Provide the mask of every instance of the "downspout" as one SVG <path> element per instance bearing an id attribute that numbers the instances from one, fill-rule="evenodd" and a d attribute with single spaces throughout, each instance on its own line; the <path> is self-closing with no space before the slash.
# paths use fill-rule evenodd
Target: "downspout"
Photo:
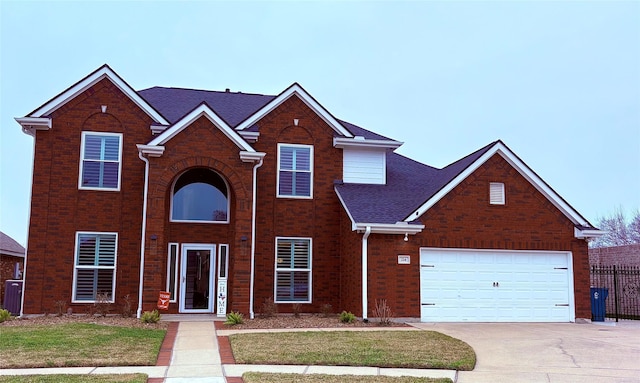
<path id="1" fill-rule="evenodd" d="M 255 247 L 256 225 L 256 217 L 257 195 L 257 169 L 262 166 L 263 162 L 263 158 L 260 158 L 259 162 L 253 167 L 253 187 L 252 210 L 252 221 L 251 244 L 251 254 L 250 277 L 250 319 L 254 319 L 255 314 L 254 311 L 254 289 L 255 267 Z"/>
<path id="2" fill-rule="evenodd" d="M 29 233 L 31 226 L 31 211 L 33 192 L 33 184 L 35 169 L 35 160 L 36 138 L 35 131 L 31 134 L 23 128 L 23 131 L 25 134 L 32 135 L 33 139 L 32 162 L 32 171 L 30 192 L 29 199 L 29 205 L 28 214 L 29 220 L 28 224 L 27 237 L 25 245 L 25 251 L 23 265 L 22 281 L 23 281 L 21 296 L 21 300 L 19 317 L 23 317 L 24 313 L 24 305 L 26 285 L 26 278 L 28 257 L 29 251 L 28 252 L 29 244 Z M 4 283 L 4 281 L 0 281 L 0 283 Z"/>
<path id="3" fill-rule="evenodd" d="M 362 316 L 364 323 L 368 322 L 368 238 L 371 232 L 371 226 L 367 226 L 364 233 L 362 241 Z"/>
<path id="4" fill-rule="evenodd" d="M 148 187 L 149 161 L 143 154 L 139 150 L 139 158 L 145 162 L 145 172 L 144 187 L 143 202 L 141 244 L 140 255 L 141 253 L 140 263 L 139 286 L 138 303 L 137 314 L 137 318 L 140 318 L 142 313 L 143 293 L 144 264 L 145 258 L 146 221 L 147 209 Z"/>

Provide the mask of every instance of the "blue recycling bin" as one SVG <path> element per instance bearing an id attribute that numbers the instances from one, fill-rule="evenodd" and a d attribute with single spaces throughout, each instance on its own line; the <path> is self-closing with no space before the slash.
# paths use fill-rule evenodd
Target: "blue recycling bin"
<path id="1" fill-rule="evenodd" d="M 606 312 L 606 299 L 608 296 L 608 288 L 603 288 L 591 287 L 590 290 L 591 299 L 591 303 L 592 321 L 597 321 L 602 322 L 605 320 Z"/>

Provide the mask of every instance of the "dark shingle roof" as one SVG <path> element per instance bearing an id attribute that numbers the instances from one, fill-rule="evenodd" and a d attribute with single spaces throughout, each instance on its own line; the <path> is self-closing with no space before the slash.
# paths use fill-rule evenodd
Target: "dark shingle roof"
<path id="1" fill-rule="evenodd" d="M 391 151 L 387 152 L 387 185 L 345 184 L 336 185 L 336 188 L 354 221 L 360 223 L 376 223 L 393 224 L 399 221 L 403 221 L 407 216 L 423 204 L 449 183 L 459 174 L 498 142 L 494 142 L 442 169 L 438 169 L 415 161 Z"/>
<path id="2" fill-rule="evenodd" d="M 173 124 L 205 101 L 229 126 L 234 127 L 261 108 L 276 97 L 266 95 L 235 92 L 223 92 L 176 88 L 154 87 L 138 91 L 138 94 L 162 114 L 168 120 Z"/>
<path id="3" fill-rule="evenodd" d="M 353 184 L 342 184 L 335 186 L 345 205 L 355 222 L 366 223 L 387 223 L 392 224 L 403 220 L 412 212 L 431 198 L 492 146 L 495 142 L 441 169 L 438 169 L 415 161 L 389 150 L 387 154 L 387 183 L 383 185 Z M 172 125 L 199 105 L 205 103 L 217 113 L 230 127 L 234 127 L 266 105 L 278 96 L 235 92 L 226 92 L 176 88 L 154 87 L 137 92 L 142 97 L 166 118 Z M 360 136 L 370 140 L 391 140 L 391 139 L 345 121 L 338 121 L 355 136 Z M 247 130 L 259 130 L 256 125 Z"/>
<path id="4" fill-rule="evenodd" d="M 0 253 L 15 256 L 19 256 L 24 257 L 25 252 L 25 248 L 9 236 L 2 232 L 0 232 Z"/>

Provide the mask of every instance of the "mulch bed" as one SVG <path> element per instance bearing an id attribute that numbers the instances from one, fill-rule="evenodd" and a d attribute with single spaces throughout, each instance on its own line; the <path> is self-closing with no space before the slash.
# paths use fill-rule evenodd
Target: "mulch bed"
<path id="1" fill-rule="evenodd" d="M 410 327 L 406 324 L 401 322 L 392 322 L 388 325 L 382 325 L 378 319 L 372 318 L 366 323 L 361 320 L 358 320 L 352 323 L 346 323 L 340 322 L 337 315 L 327 316 L 315 314 L 302 314 L 298 317 L 286 314 L 280 314 L 270 317 L 258 317 L 254 319 L 245 319 L 243 324 L 231 325 L 226 325 L 222 322 L 216 322 L 216 328 L 220 330 L 228 330 L 232 329 L 236 330 L 253 329 L 269 329 L 308 328 L 343 328 L 366 327 L 377 327 L 381 328 L 390 327 Z"/>

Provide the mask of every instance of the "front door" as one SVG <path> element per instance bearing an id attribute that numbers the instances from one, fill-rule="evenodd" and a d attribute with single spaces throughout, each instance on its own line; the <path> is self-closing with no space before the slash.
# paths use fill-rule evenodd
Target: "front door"
<path id="1" fill-rule="evenodd" d="M 212 244 L 184 244 L 182 247 L 180 298 L 180 312 L 187 313 L 213 313 L 214 311 L 214 271 L 216 252 L 216 247 Z"/>

